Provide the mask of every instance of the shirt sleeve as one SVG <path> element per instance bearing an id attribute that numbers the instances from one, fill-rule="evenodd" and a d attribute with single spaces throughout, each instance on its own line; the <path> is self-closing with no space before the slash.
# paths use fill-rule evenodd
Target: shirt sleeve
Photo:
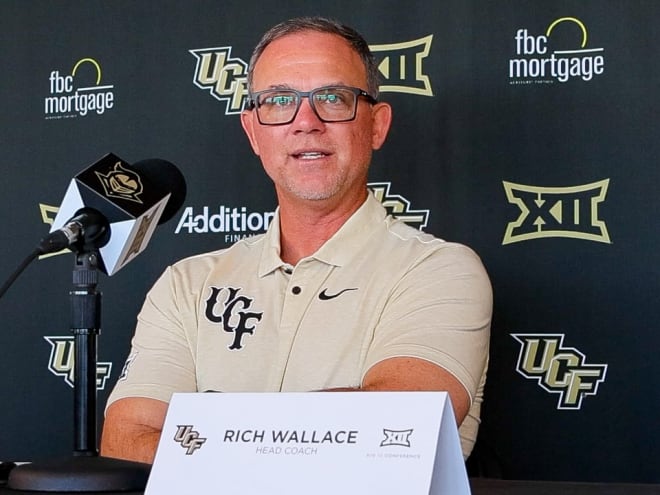
<path id="1" fill-rule="evenodd" d="M 184 317 L 186 310 L 180 307 L 181 302 L 173 282 L 173 270 L 170 266 L 162 275 L 150 290 L 139 314 L 136 329 L 131 344 L 131 349 L 121 374 L 108 400 L 108 405 L 121 398 L 132 397 L 146 397 L 168 402 L 174 392 L 197 392 L 195 366 L 193 355 L 194 344 L 185 330 Z"/>
<path id="2" fill-rule="evenodd" d="M 465 246 L 453 243 L 443 243 L 435 250 L 413 263 L 405 275 L 395 287 L 383 312 L 368 353 L 363 375 L 375 364 L 388 358 L 401 356 L 421 358 L 444 368 L 457 378 L 467 390 L 471 401 L 475 399 L 487 367 L 492 307 L 492 290 L 486 271 L 477 255 Z"/>

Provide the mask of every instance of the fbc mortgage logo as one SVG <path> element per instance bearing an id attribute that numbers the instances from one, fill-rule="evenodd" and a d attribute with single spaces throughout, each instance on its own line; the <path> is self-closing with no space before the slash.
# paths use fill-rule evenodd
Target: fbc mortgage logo
<path id="1" fill-rule="evenodd" d="M 114 106 L 114 84 L 103 84 L 103 73 L 100 65 L 94 58 L 83 58 L 74 63 L 70 71 L 51 70 L 48 77 L 49 94 L 44 101 L 45 119 L 58 119 L 83 117 L 93 114 L 101 115 Z"/>

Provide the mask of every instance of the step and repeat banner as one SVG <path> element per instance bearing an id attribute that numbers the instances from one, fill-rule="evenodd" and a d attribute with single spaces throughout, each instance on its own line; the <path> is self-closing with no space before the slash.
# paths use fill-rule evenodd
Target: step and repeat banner
<path id="1" fill-rule="evenodd" d="M 100 410 L 120 373 L 144 294 L 167 265 L 182 257 L 223 247 L 267 229 L 276 205 L 272 187 L 241 129 L 239 115 L 246 102 L 246 68 L 253 47 L 266 28 L 291 16 L 323 14 L 353 25 L 365 35 L 377 58 L 382 78 L 381 97 L 394 107 L 394 125 L 385 147 L 374 155 L 369 186 L 393 215 L 436 236 L 470 245 L 480 254 L 492 279 L 495 297 L 489 374 L 479 440 L 470 462 L 472 473 L 526 479 L 660 482 L 659 377 L 660 266 L 658 218 L 660 82 L 658 21 L 660 5 L 657 1 L 570 0 L 481 0 L 335 1 L 287 0 L 272 3 L 253 0 L 68 1 L 4 0 L 0 5 L 1 170 L 2 250 L 0 273 L 3 282 L 48 231 L 71 178 L 110 151 L 129 163 L 155 157 L 175 163 L 186 177 L 188 193 L 181 211 L 156 231 L 146 251 L 112 277 L 101 275 L 102 332 L 99 338 L 97 384 Z M 29 460 L 66 454 L 73 449 L 73 338 L 70 331 L 69 293 L 75 258 L 70 252 L 33 261 L 0 301 L 0 460 Z"/>

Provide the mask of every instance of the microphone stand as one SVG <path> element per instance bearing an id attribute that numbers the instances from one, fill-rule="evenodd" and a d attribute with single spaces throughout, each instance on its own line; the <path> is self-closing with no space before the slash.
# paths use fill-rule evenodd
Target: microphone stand
<path id="1" fill-rule="evenodd" d="M 95 248 L 76 253 L 75 265 L 72 276 L 73 286 L 70 292 L 71 318 L 71 330 L 74 335 L 75 351 L 74 386 L 74 447 L 72 457 L 20 465 L 11 470 L 7 486 L 11 490 L 54 492 L 144 492 L 151 468 L 150 464 L 141 463 L 99 456 L 97 444 L 97 389 L 96 384 L 97 362 L 97 342 L 100 331 L 102 294 L 97 290 L 99 254 Z"/>

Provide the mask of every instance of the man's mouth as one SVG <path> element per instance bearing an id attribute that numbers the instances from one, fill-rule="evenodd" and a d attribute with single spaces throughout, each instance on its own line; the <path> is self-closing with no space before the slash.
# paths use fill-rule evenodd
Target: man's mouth
<path id="1" fill-rule="evenodd" d="M 314 160 L 326 157 L 329 154 L 319 151 L 305 151 L 307 152 L 294 153 L 292 156 L 297 159 L 306 160 Z"/>

